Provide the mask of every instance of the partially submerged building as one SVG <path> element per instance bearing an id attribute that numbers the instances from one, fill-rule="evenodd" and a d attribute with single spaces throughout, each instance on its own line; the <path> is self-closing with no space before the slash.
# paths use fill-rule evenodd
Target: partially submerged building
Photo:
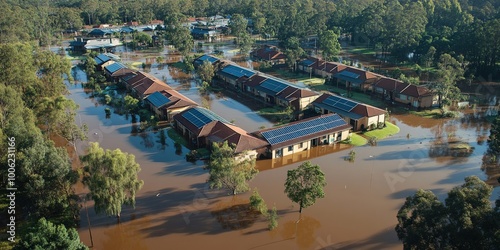
<path id="1" fill-rule="evenodd" d="M 385 118 L 386 111 L 382 109 L 369 105 L 357 102 L 341 96 L 324 93 L 312 103 L 313 108 L 320 114 L 327 114 L 332 113 L 337 114 L 344 119 L 347 123 L 351 125 L 354 131 L 373 129 L 383 125 Z"/>
<path id="2" fill-rule="evenodd" d="M 255 132 L 253 134 L 269 143 L 267 147 L 266 154 L 267 158 L 276 158 L 311 149 L 311 148 L 316 146 L 333 144 L 347 139 L 349 135 L 349 132 L 352 127 L 343 119 L 338 114 L 325 114 L 280 126 L 266 129 Z"/>

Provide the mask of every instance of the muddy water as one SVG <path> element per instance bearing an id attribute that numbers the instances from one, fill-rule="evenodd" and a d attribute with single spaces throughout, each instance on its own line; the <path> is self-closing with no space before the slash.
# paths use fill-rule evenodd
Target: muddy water
<path id="1" fill-rule="evenodd" d="M 250 184 L 252 188 L 257 188 L 269 207 L 276 206 L 279 216 L 279 227 L 273 231 L 268 231 L 265 219 L 249 212 L 246 205 L 250 192 L 232 197 L 225 191 L 216 191 L 208 189 L 205 182 L 208 176 L 201 163 L 188 163 L 183 159 L 187 151 L 185 147 L 180 155 L 176 154 L 171 139 L 164 148 L 158 142 L 158 135 L 153 133 L 132 134 L 133 124 L 126 117 L 113 114 L 109 119 L 105 119 L 104 106 L 89 98 L 80 85 L 70 86 L 70 97 L 80 105 L 77 120 L 89 126 L 89 140 L 98 142 L 105 148 L 118 148 L 135 155 L 142 169 L 138 176 L 145 181 L 143 189 L 137 194 L 136 208 L 124 208 L 120 225 L 115 218 L 95 214 L 91 200 L 86 203 L 89 213 L 94 249 L 319 249 L 331 247 L 338 249 L 402 249 L 394 230 L 397 211 L 407 196 L 413 194 L 418 188 L 430 189 L 443 199 L 451 188 L 462 183 L 466 176 L 477 175 L 484 179 L 488 178 L 480 169 L 482 156 L 486 149 L 485 137 L 488 133 L 489 126 L 477 112 L 468 112 L 462 118 L 443 120 L 430 120 L 412 116 L 393 115 L 390 119 L 401 128 L 400 133 L 378 142 L 377 146 L 367 146 L 352 148 L 357 154 L 353 163 L 343 160 L 348 154 L 350 146 L 340 144 L 316 148 L 310 151 L 276 160 L 258 161 L 260 172 Z M 299 223 L 298 206 L 290 201 L 283 192 L 287 170 L 293 169 L 307 159 L 320 166 L 325 173 L 328 184 L 325 190 L 326 198 L 317 201 L 315 205 L 304 209 Z M 259 121 L 235 101 L 228 98 L 214 96 L 209 100 L 212 110 L 248 130 L 256 129 L 265 122 Z M 475 148 L 468 157 L 439 156 L 429 157 L 430 148 L 437 143 L 444 143 L 456 138 Z M 181 73 L 166 69 L 162 74 L 167 74 L 168 83 L 179 88 L 181 92 L 198 102 L 201 98 L 195 90 L 195 83 Z M 81 209 L 79 234 L 83 242 L 90 246 L 91 242 L 85 209 Z M 77 143 L 78 152 L 83 153 L 86 143 Z M 80 72 L 75 72 L 79 81 L 85 81 Z M 78 194 L 86 193 L 85 189 L 77 189 Z M 499 192 L 496 188 L 493 198 L 498 197 Z"/>

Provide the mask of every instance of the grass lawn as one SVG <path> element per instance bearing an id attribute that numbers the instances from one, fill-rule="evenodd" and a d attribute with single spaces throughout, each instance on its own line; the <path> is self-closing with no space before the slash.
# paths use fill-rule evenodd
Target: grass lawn
<path id="1" fill-rule="evenodd" d="M 290 70 L 284 69 L 279 69 L 275 70 L 268 73 L 273 73 L 277 75 L 281 78 L 285 80 L 289 80 L 302 81 L 309 80 L 311 79 L 308 74 L 300 73 L 296 73 L 288 71 Z"/>
<path id="2" fill-rule="evenodd" d="M 178 62 L 167 64 L 168 65 L 172 67 L 178 68 L 179 69 L 183 71 L 187 71 L 187 67 L 185 63 L 178 61 L 180 62 Z"/>
<path id="3" fill-rule="evenodd" d="M 348 48 L 347 51 L 354 54 L 371 55 L 375 55 L 376 51 L 372 48 L 364 47 L 356 47 L 354 48 Z"/>
<path id="4" fill-rule="evenodd" d="M 135 61 L 128 64 L 133 68 L 137 69 L 142 68 L 142 64 L 144 63 L 137 61 Z"/>
<path id="5" fill-rule="evenodd" d="M 173 129 L 168 129 L 167 133 L 168 135 L 173 141 L 178 143 L 184 146 L 184 147 L 188 147 L 188 144 L 186 140 L 179 134 Z"/>
<path id="6" fill-rule="evenodd" d="M 442 117 L 441 110 L 438 108 L 430 110 L 414 111 L 409 111 L 409 113 L 415 115 L 420 116 L 426 118 L 440 118 Z"/>
<path id="7" fill-rule="evenodd" d="M 366 144 L 367 144 L 368 140 L 365 138 L 357 134 L 353 133 L 351 134 L 350 143 L 348 143 L 354 146 L 362 146 Z"/>
<path id="8" fill-rule="evenodd" d="M 364 135 L 364 136 L 369 137 L 375 137 L 378 139 L 383 139 L 389 136 L 399 133 L 400 129 L 395 125 L 389 122 L 386 122 L 386 127 L 382 129 L 377 129 L 365 132 Z"/>
<path id="9" fill-rule="evenodd" d="M 266 107 L 259 110 L 258 113 L 264 115 L 272 115 L 281 114 L 285 114 L 285 109 L 282 107 Z"/>

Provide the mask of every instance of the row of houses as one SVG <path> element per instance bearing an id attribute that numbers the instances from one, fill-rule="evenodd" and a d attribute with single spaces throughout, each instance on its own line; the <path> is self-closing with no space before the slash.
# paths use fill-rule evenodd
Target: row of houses
<path id="1" fill-rule="evenodd" d="M 415 85 L 403 82 L 399 80 L 387 77 L 365 70 L 335 62 L 331 62 L 312 57 L 307 59 L 303 60 L 298 63 L 298 69 L 303 72 L 332 80 L 343 88 L 350 89 L 357 89 L 365 92 L 370 91 L 375 95 L 386 101 L 407 105 L 416 108 L 430 108 L 438 105 L 438 96 L 425 86 Z"/>
<path id="2" fill-rule="evenodd" d="M 131 69 L 121 63 L 114 60 L 107 54 L 101 54 L 94 58 L 98 70 L 102 70 L 104 75 L 111 81 L 119 84 L 123 84 L 128 91 L 130 91 L 131 95 L 142 101 L 149 110 L 154 113 L 159 120 L 171 122 L 174 115 L 179 113 L 191 107 L 197 106 L 197 103 L 178 92 L 161 80 L 147 73 Z"/>
<path id="3" fill-rule="evenodd" d="M 124 85 L 131 94 L 141 100 L 159 119 L 170 122 L 175 130 L 187 140 L 192 148 L 210 147 L 213 143 L 226 141 L 235 146 L 235 152 L 242 157 L 265 158 L 277 158 L 304 151 L 316 146 L 334 144 L 347 138 L 352 127 L 337 114 L 329 113 L 316 117 L 306 119 L 281 126 L 257 131 L 249 133 L 209 110 L 198 106 L 195 102 L 177 92 L 164 82 L 147 73 L 130 69 L 121 63 L 114 61 L 110 55 L 100 54 L 95 59 L 98 69 L 102 70 L 109 80 Z"/>

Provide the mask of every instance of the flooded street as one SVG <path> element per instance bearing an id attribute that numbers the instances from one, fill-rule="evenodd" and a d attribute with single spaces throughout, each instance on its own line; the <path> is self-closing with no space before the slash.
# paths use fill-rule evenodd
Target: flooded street
<path id="1" fill-rule="evenodd" d="M 203 163 L 199 161 L 195 164 L 186 162 L 184 157 L 188 150 L 184 147 L 180 155 L 175 153 L 174 143 L 168 138 L 167 146 L 161 147 L 157 133 L 131 134 L 134 128 L 129 117 L 112 114 L 109 120 L 105 118 L 105 106 L 99 104 L 85 93 L 81 84 L 69 86 L 70 97 L 80 106 L 76 122 L 86 123 L 89 128 L 89 141 L 100 143 L 103 148 L 112 149 L 118 148 L 135 156 L 142 169 L 138 177 L 144 181 L 144 187 L 137 193 L 136 208 L 124 207 L 120 225 L 115 218 L 95 214 L 92 202 L 87 201 L 92 237 L 91 241 L 85 208 L 81 208 L 80 239 L 90 247 L 93 240 L 93 248 L 110 250 L 137 249 L 402 249 L 402 244 L 398 241 L 394 228 L 397 222 L 396 215 L 406 198 L 420 188 L 431 189 L 442 201 L 451 188 L 461 184 L 466 176 L 477 175 L 484 180 L 488 178 L 481 169 L 482 157 L 487 147 L 486 139 L 489 133 L 489 124 L 482 119 L 479 114 L 469 110 L 461 118 L 441 120 L 429 119 L 408 115 L 393 115 L 390 119 L 402 130 L 397 134 L 379 141 L 377 146 L 352 147 L 343 144 L 321 147 L 281 159 L 257 161 L 260 172 L 250 184 L 252 189 L 256 187 L 269 208 L 277 206 L 279 226 L 273 231 L 268 231 L 266 218 L 248 213 L 245 207 L 251 192 L 232 197 L 227 191 L 209 190 L 206 184 L 207 172 L 202 169 Z M 153 63 L 150 72 L 199 104 L 209 106 L 211 110 L 248 131 L 258 130 L 260 126 L 271 127 L 271 123 L 236 100 L 220 95 L 211 94 L 207 100 L 199 94 L 192 77 L 168 66 L 159 67 Z M 307 159 L 321 167 L 326 176 L 325 198 L 304 209 L 299 222 L 298 205 L 291 202 L 284 193 L 284 185 L 287 171 L 296 167 Z M 458 157 L 447 155 L 430 155 L 431 149 L 451 141 L 467 142 L 474 149 L 469 155 Z M 344 161 L 351 147 L 356 153 L 355 162 Z M 75 74 L 80 82 L 85 82 L 84 73 L 77 69 Z M 77 147 L 80 154 L 84 152 L 86 143 L 79 143 Z M 495 189 L 492 198 L 496 199 L 500 193 Z M 78 189 L 78 195 L 84 193 L 84 189 Z"/>

